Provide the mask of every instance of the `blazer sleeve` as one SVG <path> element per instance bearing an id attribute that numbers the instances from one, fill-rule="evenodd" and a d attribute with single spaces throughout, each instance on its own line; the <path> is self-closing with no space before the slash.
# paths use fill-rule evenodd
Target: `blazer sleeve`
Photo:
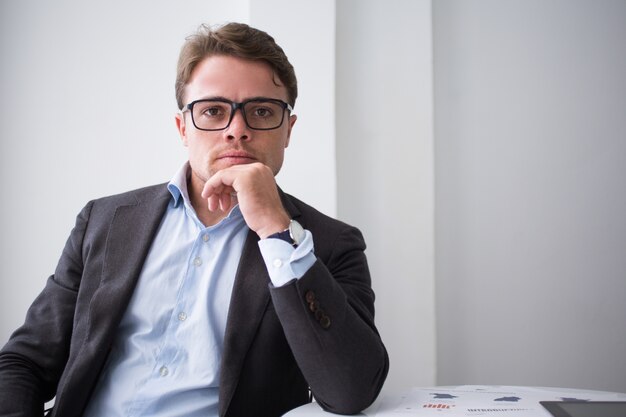
<path id="1" fill-rule="evenodd" d="M 303 277 L 280 287 L 270 286 L 271 297 L 288 342 L 296 360 L 316 399 L 323 409 L 337 414 L 355 414 L 368 407 L 377 397 L 387 376 L 389 365 L 388 356 L 374 323 L 374 294 L 371 288 L 371 280 L 364 251 L 365 243 L 359 229 L 343 224 L 342 230 L 326 245 L 316 245 L 317 261 Z"/>
<path id="2" fill-rule="evenodd" d="M 30 307 L 23 325 L 14 332 L 7 343 L 0 352 L 0 415 L 13 417 L 42 416 L 44 403 L 52 399 L 68 358 L 71 342 L 75 308 L 83 268 L 82 257 L 82 243 L 92 205 L 91 202 L 79 213 L 74 227 L 66 244 L 54 275 L 49 277 L 43 290 Z"/>

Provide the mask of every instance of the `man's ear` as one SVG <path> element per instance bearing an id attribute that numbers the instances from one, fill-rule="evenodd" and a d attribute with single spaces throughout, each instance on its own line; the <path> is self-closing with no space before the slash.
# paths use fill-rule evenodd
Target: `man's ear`
<path id="1" fill-rule="evenodd" d="M 287 138 L 285 142 L 285 148 L 287 148 L 289 144 L 291 135 L 292 129 L 294 125 L 297 120 L 297 115 L 293 114 L 295 115 L 290 115 L 288 121 L 288 127 Z"/>
<path id="2" fill-rule="evenodd" d="M 175 117 L 175 121 L 177 129 L 184 146 L 188 146 L 188 142 L 186 134 L 186 125 L 184 115 L 183 113 L 176 113 Z"/>

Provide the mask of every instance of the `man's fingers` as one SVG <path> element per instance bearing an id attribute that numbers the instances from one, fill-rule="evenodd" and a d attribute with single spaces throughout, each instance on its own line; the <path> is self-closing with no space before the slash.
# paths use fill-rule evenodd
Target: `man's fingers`
<path id="1" fill-rule="evenodd" d="M 211 194 L 207 199 L 208 203 L 208 207 L 209 211 L 213 212 L 217 210 L 219 207 L 220 202 L 219 201 L 219 195 L 215 194 Z"/>
<path id="2" fill-rule="evenodd" d="M 204 198 L 209 198 L 213 195 L 217 195 L 223 193 L 225 185 L 220 182 L 211 181 L 207 181 L 204 186 L 201 196 Z"/>
<path id="3" fill-rule="evenodd" d="M 212 195 L 217 194 L 221 194 L 226 192 L 225 188 L 230 188 L 232 180 L 228 178 L 223 171 L 219 171 L 209 178 L 206 182 L 203 188 L 201 195 L 204 198 L 208 198 Z"/>
<path id="4" fill-rule="evenodd" d="M 223 192 L 223 193 L 219 195 L 220 202 L 220 206 L 221 210 L 225 212 L 229 210 L 230 209 L 232 204 L 232 200 L 231 193 L 229 192 Z"/>
<path id="5" fill-rule="evenodd" d="M 232 196 L 235 192 L 231 184 L 225 183 L 225 176 L 219 172 L 218 172 L 206 182 L 202 191 L 201 196 L 207 199 L 208 207 L 209 211 L 217 211 L 215 210 L 228 211 L 232 206 Z"/>

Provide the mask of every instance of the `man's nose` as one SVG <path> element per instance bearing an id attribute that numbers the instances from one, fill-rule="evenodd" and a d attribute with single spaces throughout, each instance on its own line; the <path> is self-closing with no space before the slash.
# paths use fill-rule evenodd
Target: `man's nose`
<path id="1" fill-rule="evenodd" d="M 250 135 L 250 130 L 245 121 L 242 109 L 236 109 L 230 124 L 228 128 L 226 129 L 227 137 L 230 140 L 234 139 L 245 140 L 249 139 Z"/>

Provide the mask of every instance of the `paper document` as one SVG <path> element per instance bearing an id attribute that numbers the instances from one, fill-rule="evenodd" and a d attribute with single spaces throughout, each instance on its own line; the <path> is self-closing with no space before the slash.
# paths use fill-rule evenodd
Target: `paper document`
<path id="1" fill-rule="evenodd" d="M 414 416 L 439 416 L 443 417 L 464 416 L 543 417 L 551 417 L 550 413 L 545 410 L 538 401 L 626 401 L 626 394 L 561 389 L 503 386 L 473 386 L 414 388 L 403 395 L 394 410 L 387 410 L 383 415 Z"/>

